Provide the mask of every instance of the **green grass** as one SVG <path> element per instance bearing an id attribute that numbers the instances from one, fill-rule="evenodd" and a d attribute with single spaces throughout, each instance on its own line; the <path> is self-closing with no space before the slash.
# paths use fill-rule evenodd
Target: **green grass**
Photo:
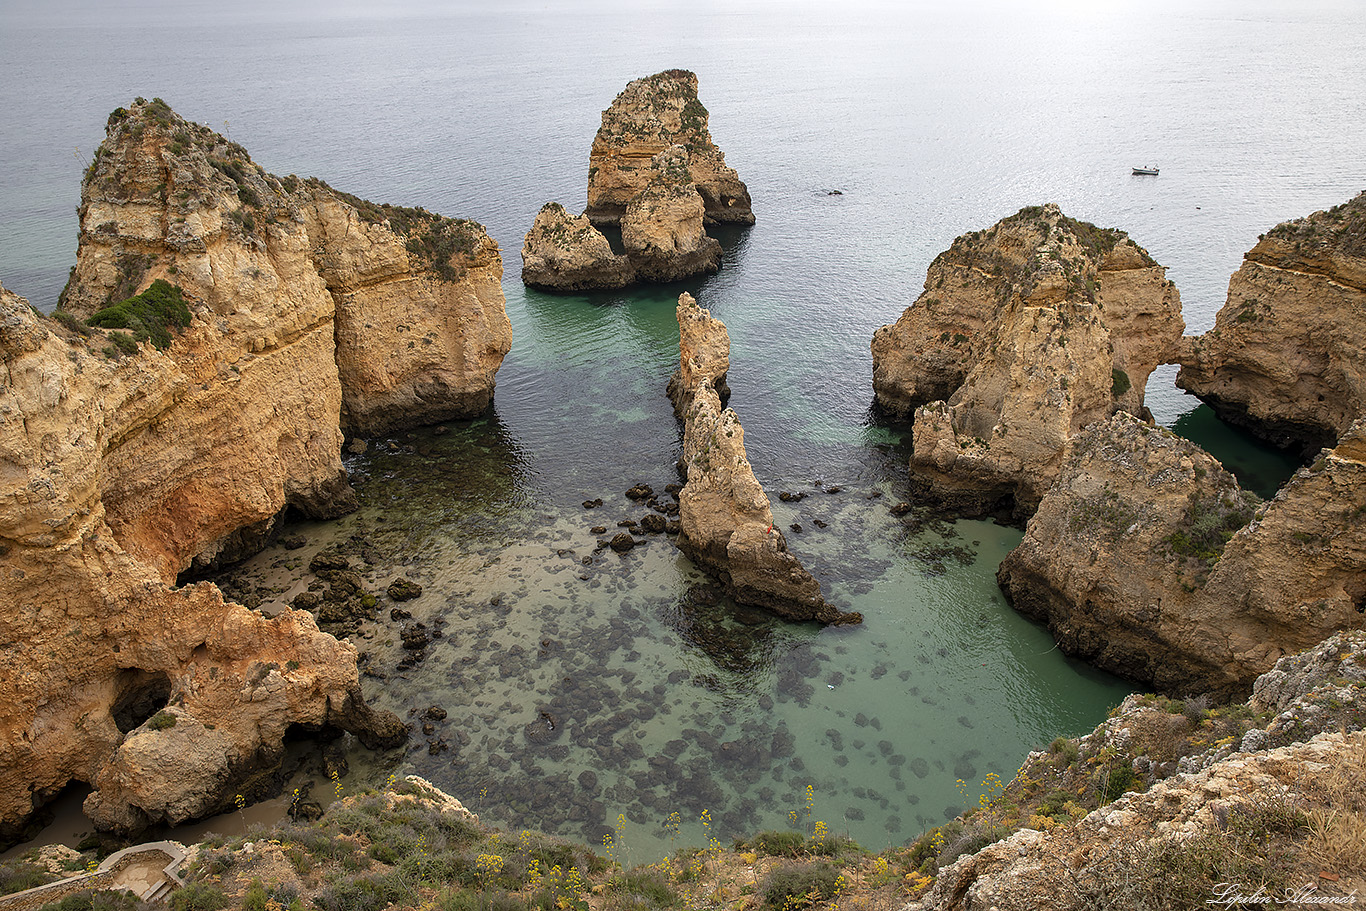
<path id="1" fill-rule="evenodd" d="M 143 292 L 97 312 L 86 320 L 88 325 L 109 329 L 130 329 L 136 342 L 148 341 L 161 351 L 170 347 L 172 330 L 188 326 L 192 318 L 179 286 L 157 279 Z"/>

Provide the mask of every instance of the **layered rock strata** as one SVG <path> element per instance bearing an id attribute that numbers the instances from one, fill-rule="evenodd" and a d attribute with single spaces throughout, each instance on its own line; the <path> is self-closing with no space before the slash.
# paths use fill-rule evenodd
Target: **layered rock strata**
<path id="1" fill-rule="evenodd" d="M 1025 209 L 985 231 L 963 235 L 929 267 L 924 293 L 894 324 L 879 328 L 872 341 L 876 402 L 895 417 L 914 416 L 912 478 L 922 494 L 962 513 L 1013 511 L 1017 518 L 1027 515 L 1059 473 L 1069 439 L 1086 425 L 1120 410 L 1143 414 L 1143 391 L 1151 370 L 1173 357 L 1183 329 L 1179 296 L 1162 269 L 1121 231 L 1100 228 L 1065 217 L 1055 205 Z"/>
<path id="2" fill-rule="evenodd" d="M 686 292 L 680 295 L 676 311 L 680 335 L 680 367 L 671 375 L 667 390 L 676 417 L 682 421 L 691 404 L 693 392 L 704 383 L 708 384 L 717 394 L 723 406 L 730 394 L 727 379 L 729 368 L 729 334 L 723 322 L 712 317 L 708 310 L 698 306 L 694 298 Z"/>
<path id="3" fill-rule="evenodd" d="M 644 189 L 630 200 L 621 222 L 622 240 L 631 263 L 640 277 L 654 282 L 668 282 L 720 270 L 722 252 L 720 242 L 704 233 L 704 200 L 691 180 L 687 167 L 688 153 L 680 146 L 674 146 L 661 152 L 652 162 L 652 177 Z"/>
<path id="4" fill-rule="evenodd" d="M 1366 192 L 1332 209 L 1279 225 L 1261 237 L 1230 280 L 1227 300 L 1209 333 L 1186 341 L 1176 384 L 1199 396 L 1229 422 L 1245 426 L 1279 446 L 1313 452 L 1332 443 L 1366 408 Z"/>
<path id="5" fill-rule="evenodd" d="M 614 253 L 607 238 L 593 226 L 585 215 L 571 217 L 561 204 L 553 202 L 543 205 L 526 236 L 522 250 L 522 281 L 528 286 L 546 290 L 559 291 L 608 290 L 624 287 L 635 282 L 637 273 L 626 255 Z"/>
<path id="6" fill-rule="evenodd" d="M 658 154 L 678 144 L 687 149 L 690 182 L 695 184 L 703 202 L 706 223 L 755 223 L 748 190 L 713 142 L 708 126 L 709 114 L 698 98 L 698 77 L 689 71 L 675 69 L 631 81 L 604 113 L 590 153 L 587 215 L 595 225 L 617 225 L 625 214 L 628 204 L 645 189 L 652 179 L 652 162 Z"/>
<path id="7" fill-rule="evenodd" d="M 1351 897 L 1365 887 L 1354 830 L 1362 815 L 1361 787 L 1366 786 L 1366 735 L 1360 731 L 1366 700 L 1366 636 L 1359 633 L 1333 636 L 1310 651 L 1283 659 L 1256 683 L 1254 698 L 1219 715 L 1255 719 L 1245 733 L 1202 753 L 1170 761 L 1174 744 L 1208 711 L 1195 704 L 1183 716 L 1154 705 L 1150 697 L 1132 696 L 1092 733 L 1071 744 L 1088 772 L 1118 770 L 1130 784 L 1129 792 L 1076 820 L 1035 817 L 1034 824 L 943 867 L 931 889 L 907 906 L 907 911 L 938 911 L 984 907 L 1006 909 L 1182 906 L 1180 890 L 1204 887 L 1195 902 L 1216 901 L 1218 883 L 1199 881 L 1238 861 L 1232 851 L 1262 851 L 1276 856 L 1242 858 L 1259 879 L 1225 884 L 1224 898 L 1243 898 L 1242 905 L 1270 907 L 1279 904 L 1353 904 Z M 1043 752 L 1032 754 L 1007 792 L 1015 797 L 1054 784 L 1060 757 Z M 1239 839 L 1262 825 L 1261 845 Z M 1318 833 L 1311 836 L 1302 822 L 1313 821 Z M 1295 870 L 1299 858 L 1315 866 Z"/>
<path id="8" fill-rule="evenodd" d="M 279 759 L 289 729 L 342 728 L 377 746 L 401 743 L 407 733 L 396 717 L 371 711 L 361 698 L 354 647 L 319 632 L 309 614 L 289 610 L 271 620 L 229 602 L 210 584 L 176 587 L 178 573 L 259 542 L 286 506 L 323 518 L 348 510 L 354 502 L 340 459 L 343 425 L 368 432 L 482 409 L 510 335 L 502 304 L 498 250 L 477 225 L 354 199 L 318 183 L 266 175 L 239 146 L 178 117 L 159 100 L 116 111 L 82 188 L 80 251 L 57 318 L 44 318 L 11 293 L 0 294 L 0 556 L 0 657 L 12 671 L 0 680 L 0 838 L 14 834 L 38 807 L 75 780 L 94 786 L 85 808 L 98 827 L 126 831 L 221 810 Z M 181 289 L 188 325 L 174 335 L 145 312 L 105 334 L 80 321 L 159 280 Z"/>
<path id="9" fill-rule="evenodd" d="M 1213 458 L 1191 443 L 1122 413 L 1092 426 L 1077 437 L 1058 483 L 1046 494 L 1026 529 L 1024 540 L 1001 564 L 997 580 L 1016 609 L 1047 624 L 1064 650 L 1107 669 L 1171 692 L 1244 693 L 1255 677 L 1282 656 L 1306 648 L 1335 631 L 1361 622 L 1366 596 L 1366 422 L 1353 425 L 1337 447 L 1294 476 L 1271 501 L 1258 505 Z"/>
<path id="10" fill-rule="evenodd" d="M 488 408 L 495 376 L 512 338 L 501 291 L 502 262 L 497 246 L 476 222 L 440 217 L 424 210 L 374 204 L 334 190 L 320 181 L 270 176 L 243 149 L 203 126 L 187 123 L 158 100 L 115 111 L 83 185 L 78 260 L 60 306 L 78 316 L 86 317 L 161 278 L 179 286 L 240 333 L 249 354 L 273 351 L 296 332 L 313 330 L 331 358 L 342 398 L 342 430 L 370 436 L 406 426 L 474 416 Z"/>
<path id="11" fill-rule="evenodd" d="M 716 365 L 728 364 L 728 352 L 710 348 L 703 353 L 695 349 L 681 366 L 685 402 L 683 457 L 684 486 L 679 494 L 680 522 L 679 547 L 700 566 L 718 576 L 735 601 L 767 608 L 789 619 L 838 624 L 862 622 L 861 614 L 842 612 L 825 601 L 819 583 L 788 550 L 782 531 L 776 529 L 768 500 L 747 459 L 742 428 L 734 410 L 723 408 L 712 382 Z M 681 339 L 685 334 L 695 340 L 704 337 L 716 345 L 729 343 L 723 327 L 684 293 L 678 304 Z M 681 362 L 687 356 L 680 344 Z"/>

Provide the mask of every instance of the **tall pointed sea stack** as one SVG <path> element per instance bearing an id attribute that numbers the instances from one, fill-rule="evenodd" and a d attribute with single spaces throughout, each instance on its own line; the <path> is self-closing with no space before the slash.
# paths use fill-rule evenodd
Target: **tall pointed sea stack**
<path id="1" fill-rule="evenodd" d="M 706 223 L 753 224 L 755 220 L 747 188 L 713 142 L 708 127 L 709 113 L 699 100 L 697 75 L 687 70 L 675 69 L 631 81 L 604 113 L 590 155 L 587 216 L 597 225 L 617 225 L 625 214 L 627 205 L 650 183 L 653 159 L 661 152 L 677 144 L 686 148 L 691 181 L 704 201 Z"/>
<path id="2" fill-rule="evenodd" d="M 736 601 L 767 608 L 787 618 L 837 624 L 860 623 L 861 614 L 841 612 L 824 600 L 819 583 L 787 549 L 785 537 L 776 529 L 768 500 L 747 459 L 742 428 L 733 409 L 723 409 L 713 382 L 728 364 L 728 338 L 723 325 L 685 293 L 680 296 L 677 311 L 680 328 L 680 381 L 674 394 L 675 407 L 684 402 L 684 440 L 683 465 L 686 482 L 679 496 L 681 529 L 678 546 L 699 565 L 718 576 Z"/>
<path id="3" fill-rule="evenodd" d="M 1178 294 L 1161 267 L 1121 231 L 1102 229 L 1064 216 L 1055 205 L 1026 208 L 989 229 L 961 236 L 930 265 L 923 293 L 895 324 L 879 328 L 872 341 L 874 390 L 879 404 L 900 418 L 915 413 L 911 479 L 925 496 L 962 513 L 1013 512 L 1018 519 L 1030 513 L 1059 472 L 1069 439 L 1086 425 L 1120 410 L 1143 414 L 1143 389 L 1153 368 L 1172 359 L 1184 327 Z"/>

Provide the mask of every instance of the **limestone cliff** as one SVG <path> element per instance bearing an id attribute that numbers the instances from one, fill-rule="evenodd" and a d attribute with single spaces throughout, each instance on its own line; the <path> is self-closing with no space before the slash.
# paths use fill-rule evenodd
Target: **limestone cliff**
<path id="1" fill-rule="evenodd" d="M 333 190 L 320 181 L 271 176 L 252 161 L 244 149 L 202 126 L 184 121 L 159 100 L 115 111 L 83 185 L 78 260 L 61 307 L 83 318 L 163 277 L 205 304 L 251 354 L 274 351 L 296 331 L 313 334 L 335 365 L 318 364 L 341 389 L 342 431 L 370 435 L 417 424 L 473 416 L 488 408 L 496 371 L 511 342 L 501 289 L 502 265 L 497 246 L 475 222 L 443 218 L 420 209 L 376 205 Z"/>
<path id="2" fill-rule="evenodd" d="M 622 241 L 638 275 L 651 281 L 668 282 L 720 269 L 722 252 L 720 243 L 706 234 L 704 228 L 704 203 L 687 170 L 688 153 L 680 146 L 674 146 L 659 153 L 652 162 L 652 177 L 646 187 L 629 201 L 621 221 Z"/>
<path id="3" fill-rule="evenodd" d="M 635 282 L 635 271 L 626 256 L 613 253 L 608 239 L 591 224 L 586 216 L 571 217 L 561 204 L 552 202 L 542 206 L 524 240 L 522 251 L 522 280 L 527 286 L 557 291 L 608 290 L 626 286 Z"/>
<path id="4" fill-rule="evenodd" d="M 1154 367 L 1172 358 L 1183 328 L 1178 294 L 1162 269 L 1121 231 L 1101 229 L 1063 216 L 1055 205 L 1024 209 L 987 230 L 962 236 L 929 267 L 924 292 L 896 323 L 877 329 L 872 342 L 875 395 L 880 406 L 899 418 L 914 414 L 912 479 L 925 495 L 963 513 L 1014 510 L 1017 517 L 1028 514 L 1058 473 L 1070 437 L 1088 424 L 1121 409 L 1142 414 L 1144 385 Z"/>
<path id="5" fill-rule="evenodd" d="M 95 786 L 86 810 L 100 827 L 133 831 L 155 821 L 177 822 L 222 808 L 250 776 L 277 758 L 288 727 L 346 727 L 372 743 L 401 741 L 404 728 L 393 716 L 374 716 L 361 699 L 353 648 L 319 632 L 308 614 L 288 612 L 271 620 L 225 601 L 211 584 L 175 587 L 175 575 L 202 546 L 236 524 L 279 512 L 291 481 L 333 480 L 341 469 L 309 445 L 308 401 L 289 398 L 300 358 L 310 349 L 306 335 L 296 341 L 303 349 L 283 356 L 262 353 L 239 373 L 214 366 L 225 355 L 217 328 L 201 317 L 163 354 L 147 344 L 126 359 L 101 354 L 102 332 L 86 339 L 33 312 L 22 299 L 0 292 L 3 369 L 0 402 L 0 659 L 10 671 L 0 677 L 0 838 L 14 834 L 31 813 L 75 779 Z M 267 384 L 271 372 L 279 394 L 262 402 L 236 396 L 242 385 Z"/>
<path id="6" fill-rule="evenodd" d="M 0 293 L 0 557 L 0 658 L 13 672 L 0 678 L 0 838 L 13 833 L 34 810 L 73 780 L 93 785 L 86 811 L 100 827 L 130 831 L 160 820 L 176 822 L 222 808 L 279 758 L 287 729 L 341 727 L 376 745 L 402 742 L 406 732 L 396 717 L 372 713 L 361 699 L 354 648 L 320 632 L 306 613 L 290 611 L 271 620 L 227 602 L 211 584 L 177 587 L 177 574 L 259 541 L 286 506 L 323 518 L 350 509 L 354 501 L 340 459 L 343 425 L 367 432 L 484 408 L 510 333 L 502 304 L 498 250 L 478 226 L 410 209 L 374 206 L 312 182 L 266 175 L 236 144 L 178 117 L 162 101 L 117 110 L 83 184 L 79 257 L 55 319 L 40 317 L 19 298 Z M 92 330 L 79 317 L 122 328 Z"/>
<path id="7" fill-rule="evenodd" d="M 1360 621 L 1366 591 L 1366 425 L 1356 424 L 1337 448 L 1297 474 L 1273 500 L 1259 506 L 1214 459 L 1190 442 L 1121 413 L 1079 434 L 1057 484 L 1046 494 L 1026 529 L 1024 540 L 1001 564 L 997 581 L 1017 609 L 1048 624 L 1064 651 L 1169 692 L 1244 693 L 1254 678 L 1280 658 Z"/>
<path id="8" fill-rule="evenodd" d="M 688 352 L 680 342 L 682 391 L 688 404 L 684 418 L 683 469 L 686 482 L 679 495 L 681 529 L 678 546 L 700 566 L 719 577 L 735 601 L 765 607 L 789 619 L 841 624 L 862 622 L 861 614 L 842 612 L 825 602 L 819 583 L 787 549 L 785 537 L 775 528 L 768 498 L 753 473 L 745 451 L 743 429 L 733 409 L 723 409 L 712 381 L 718 365 L 728 364 L 728 340 L 723 327 L 684 293 L 677 306 L 681 337 L 694 341 L 704 338 L 716 347 Z M 702 332 L 684 326 L 702 325 Z"/>
<path id="9" fill-rule="evenodd" d="M 676 144 L 688 149 L 690 178 L 704 201 L 706 222 L 754 224 L 749 193 L 713 142 L 708 127 L 709 113 L 698 99 L 698 77 L 689 71 L 675 69 L 631 81 L 604 113 L 590 153 L 587 215 L 596 225 L 616 225 L 624 215 L 628 204 L 651 180 L 651 164 L 656 155 Z"/>
<path id="10" fill-rule="evenodd" d="M 1309 453 L 1332 444 L 1366 407 L 1366 195 L 1365 191 L 1352 200 L 1327 211 L 1276 226 L 1259 240 L 1231 279 L 1226 302 L 1208 334 L 1187 340 L 1177 384 L 1209 403 L 1225 420 L 1248 427 L 1279 446 L 1300 448 Z"/>

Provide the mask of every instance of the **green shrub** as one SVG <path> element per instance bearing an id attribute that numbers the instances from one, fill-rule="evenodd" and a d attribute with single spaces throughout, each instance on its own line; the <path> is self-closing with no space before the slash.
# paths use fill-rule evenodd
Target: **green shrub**
<path id="1" fill-rule="evenodd" d="M 401 872 L 395 871 L 390 873 L 342 879 L 313 897 L 314 905 L 322 911 L 378 911 L 392 904 L 413 904 L 416 894 L 413 883 Z"/>
<path id="2" fill-rule="evenodd" d="M 164 711 L 160 711 L 148 721 L 148 727 L 153 730 L 160 731 L 169 729 L 175 726 L 177 722 L 176 716 L 170 712 Z"/>
<path id="3" fill-rule="evenodd" d="M 668 878 L 661 870 L 648 867 L 639 867 L 615 876 L 608 884 L 608 907 L 628 911 L 632 909 L 663 909 L 679 905 L 679 897 Z"/>
<path id="4" fill-rule="evenodd" d="M 1128 375 L 1124 370 L 1117 368 L 1112 368 L 1112 396 L 1117 398 L 1123 395 L 1129 391 L 1132 384 Z"/>
<path id="5" fill-rule="evenodd" d="M 92 333 L 92 328 L 74 314 L 59 309 L 54 311 L 50 316 L 56 321 L 69 330 L 83 337 L 90 337 Z"/>
<path id="6" fill-rule="evenodd" d="M 796 857 L 803 853 L 805 846 L 805 838 L 802 833 L 791 831 L 769 831 L 760 833 L 753 838 L 749 844 L 756 850 L 771 856 L 781 856 Z"/>
<path id="7" fill-rule="evenodd" d="M 42 911 L 136 911 L 139 906 L 138 900 L 132 893 L 121 890 L 98 890 L 79 892 L 67 895 L 58 901 L 42 905 Z"/>
<path id="8" fill-rule="evenodd" d="M 158 278 L 142 293 L 97 312 L 85 321 L 93 327 L 132 329 L 134 341 L 149 341 L 160 350 L 168 348 L 171 342 L 170 329 L 188 327 L 192 317 L 182 295 L 182 288 Z"/>
<path id="9" fill-rule="evenodd" d="M 46 868 L 22 860 L 0 864 L 0 894 L 8 894 L 32 888 L 52 881 L 56 878 L 47 872 Z"/>
<path id="10" fill-rule="evenodd" d="M 1134 789 L 1134 785 L 1138 783 L 1138 778 L 1131 766 L 1126 763 L 1110 770 L 1101 770 L 1100 777 L 1097 787 L 1100 804 L 1108 804 L 1126 792 Z"/>
<path id="11" fill-rule="evenodd" d="M 219 888 L 203 883 L 192 883 L 173 893 L 170 898 L 171 911 L 218 911 L 229 904 L 228 898 Z"/>
<path id="12" fill-rule="evenodd" d="M 762 888 L 764 902 L 770 907 L 783 911 L 787 911 L 831 898 L 836 894 L 840 872 L 833 866 L 823 863 L 799 865 L 792 864 L 775 867 L 769 874 Z"/>

